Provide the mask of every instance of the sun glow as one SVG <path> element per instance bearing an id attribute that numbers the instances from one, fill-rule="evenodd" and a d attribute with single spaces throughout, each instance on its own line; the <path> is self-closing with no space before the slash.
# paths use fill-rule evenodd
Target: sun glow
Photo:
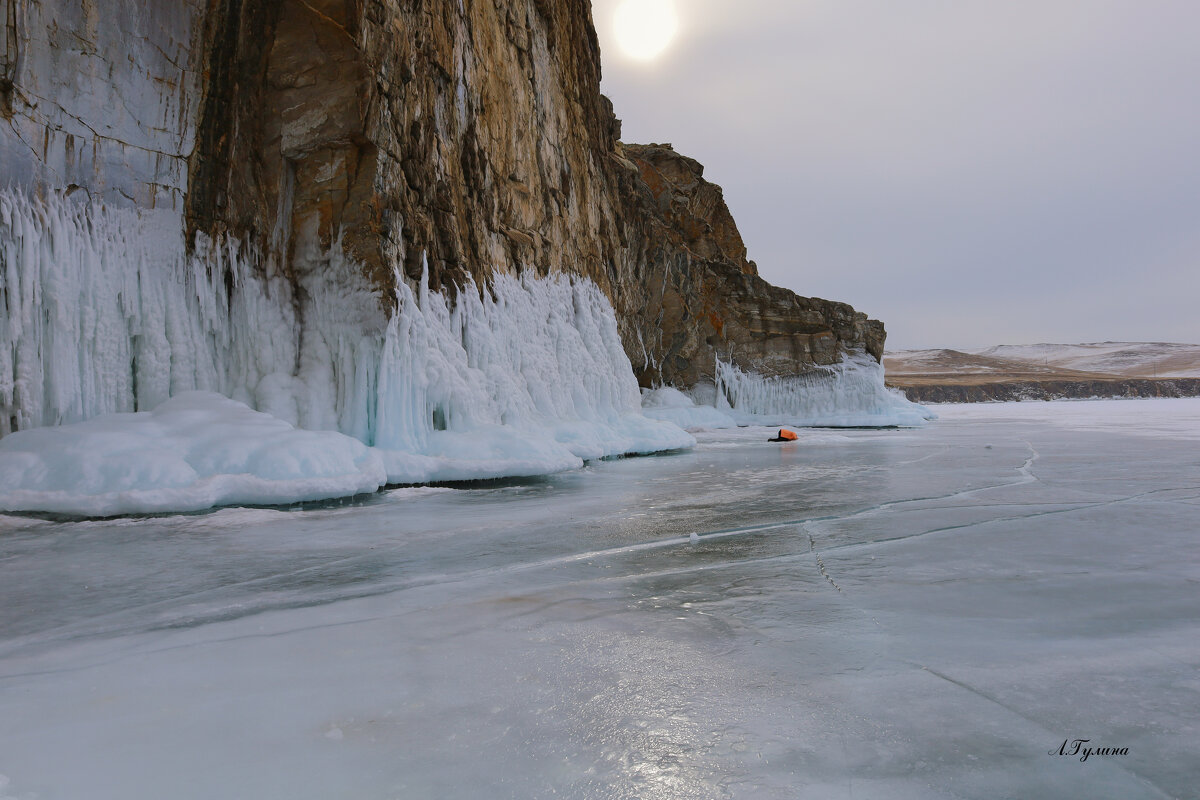
<path id="1" fill-rule="evenodd" d="M 660 55 L 674 39 L 679 26 L 673 0 L 623 0 L 616 10 L 614 20 L 614 29 L 617 43 L 622 51 L 630 58 L 641 61 L 650 61 Z"/>

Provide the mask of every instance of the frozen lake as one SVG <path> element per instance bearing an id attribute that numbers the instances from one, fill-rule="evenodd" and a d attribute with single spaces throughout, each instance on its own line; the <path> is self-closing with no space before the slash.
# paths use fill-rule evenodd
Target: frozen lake
<path id="1" fill-rule="evenodd" d="M 1200 399 L 936 407 L 943 419 L 919 430 L 804 431 L 799 444 L 769 444 L 764 428 L 702 433 L 695 451 L 599 463 L 549 478 L 454 489 L 397 490 L 353 505 L 295 510 L 231 509 L 201 515 L 68 523 L 0 516 L 0 798 L 55 800 L 379 798 L 980 798 L 1183 798 L 1200 786 L 1200 549 Z M 1126 755 L 1058 755 L 1077 738 L 1087 747 L 1128 748 Z"/>

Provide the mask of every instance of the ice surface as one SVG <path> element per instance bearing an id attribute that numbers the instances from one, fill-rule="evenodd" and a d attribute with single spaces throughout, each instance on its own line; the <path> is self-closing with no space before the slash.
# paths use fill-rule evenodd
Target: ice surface
<path id="1" fill-rule="evenodd" d="M 1073 429 L 1151 437 L 1200 440 L 1200 403 L 1194 398 L 1128 398 L 1117 400 L 1062 400 L 1042 402 L 959 404 L 939 406 L 939 414 L 946 419 L 983 422 L 998 419 L 1043 422 Z"/>
<path id="2" fill-rule="evenodd" d="M 68 425 L 19 431 L 0 440 L 0 511 L 43 511 L 95 516 L 172 511 L 190 511 L 231 504 L 276 504 L 330 499 L 377 491 L 387 479 L 381 454 L 352 438 L 332 431 L 304 431 L 214 393 L 186 391 L 149 412 L 111 414 Z"/>
<path id="3" fill-rule="evenodd" d="M 1028 404 L 948 407 L 936 425 L 900 430 L 801 431 L 800 443 L 767 444 L 762 427 L 703 432 L 695 449 L 653 458 L 603 461 L 551 477 L 455 491 L 399 490 L 346 506 L 297 511 L 225 510 L 204 515 L 60 523 L 26 519 L 0 523 L 0 772 L 12 780 L 3 791 L 20 798 L 414 798 L 881 798 L 1160 800 L 1194 795 L 1200 620 L 1195 532 L 1200 481 L 1194 441 L 1027 419 Z M 1143 401 L 1109 401 L 1112 414 L 1192 431 L 1200 399 L 1149 412 Z M 1129 755 L 1087 760 L 1049 755 L 1074 737 L 1129 749 Z"/>
<path id="4" fill-rule="evenodd" d="M 718 360 L 716 367 L 716 408 L 743 424 L 851 427 L 918 426 L 937 416 L 924 406 L 909 402 L 901 392 L 885 387 L 883 367 L 866 353 L 850 353 L 838 365 L 814 368 L 809 374 L 793 377 L 767 377 L 743 371 L 731 364 Z"/>

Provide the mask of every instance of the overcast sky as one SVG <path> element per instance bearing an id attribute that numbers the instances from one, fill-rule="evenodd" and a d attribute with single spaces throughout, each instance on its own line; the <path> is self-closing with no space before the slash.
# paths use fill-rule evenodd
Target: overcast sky
<path id="1" fill-rule="evenodd" d="M 998 344 L 1118 340 L 1200 342 L 1200 3 L 1195 0 L 674 0 L 681 24 L 672 45 L 655 61 L 639 63 L 623 55 L 612 33 L 617 0 L 594 0 L 594 16 L 604 55 L 604 90 L 614 101 L 626 142 L 667 142 L 706 165 L 705 177 L 720 185 L 762 276 L 803 294 L 845 301 L 887 323 L 889 348 L 975 348 Z"/>

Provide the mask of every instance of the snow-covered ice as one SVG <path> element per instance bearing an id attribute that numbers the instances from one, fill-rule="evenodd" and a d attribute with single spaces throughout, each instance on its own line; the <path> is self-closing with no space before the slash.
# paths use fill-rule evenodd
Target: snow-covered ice
<path id="1" fill-rule="evenodd" d="M 230 509 L 200 515 L 76 522 L 0 517 L 0 772 L 10 780 L 1 792 L 19 798 L 427 798 L 917 798 L 1078 797 L 1131 800 L 1190 797 L 1199 777 L 1192 734 L 1200 725 L 1195 676 L 1200 663 L 1200 565 L 1195 544 L 1200 472 L 1195 451 L 1200 400 L 951 406 L 931 426 L 894 430 L 802 431 L 799 443 L 770 444 L 766 427 L 701 431 L 696 448 L 656 457 L 592 462 L 580 470 L 477 488 L 395 490 L 350 503 L 299 511 Z M 1125 756 L 1052 756 L 1075 738 L 1128 750 Z M 1150 423 L 1161 432 L 1148 437 L 1104 421 L 1121 417 Z"/>
<path id="2" fill-rule="evenodd" d="M 1065 400 L 1046 402 L 949 404 L 938 406 L 939 415 L 945 419 L 986 422 L 997 419 L 1043 422 L 1077 430 L 1120 433 L 1127 435 L 1179 439 L 1200 439 L 1200 403 L 1194 398 L 1141 398 L 1136 400 Z"/>
<path id="3" fill-rule="evenodd" d="M 233 504 L 282 504 L 352 496 L 378 490 L 388 478 L 380 453 L 352 438 L 332 431 L 306 431 L 212 392 L 185 392 L 158 406 L 153 412 L 108 414 L 70 425 L 22 430 L 0 439 L 0 511 L 41 511 L 93 516 L 172 511 L 192 511 Z"/>

